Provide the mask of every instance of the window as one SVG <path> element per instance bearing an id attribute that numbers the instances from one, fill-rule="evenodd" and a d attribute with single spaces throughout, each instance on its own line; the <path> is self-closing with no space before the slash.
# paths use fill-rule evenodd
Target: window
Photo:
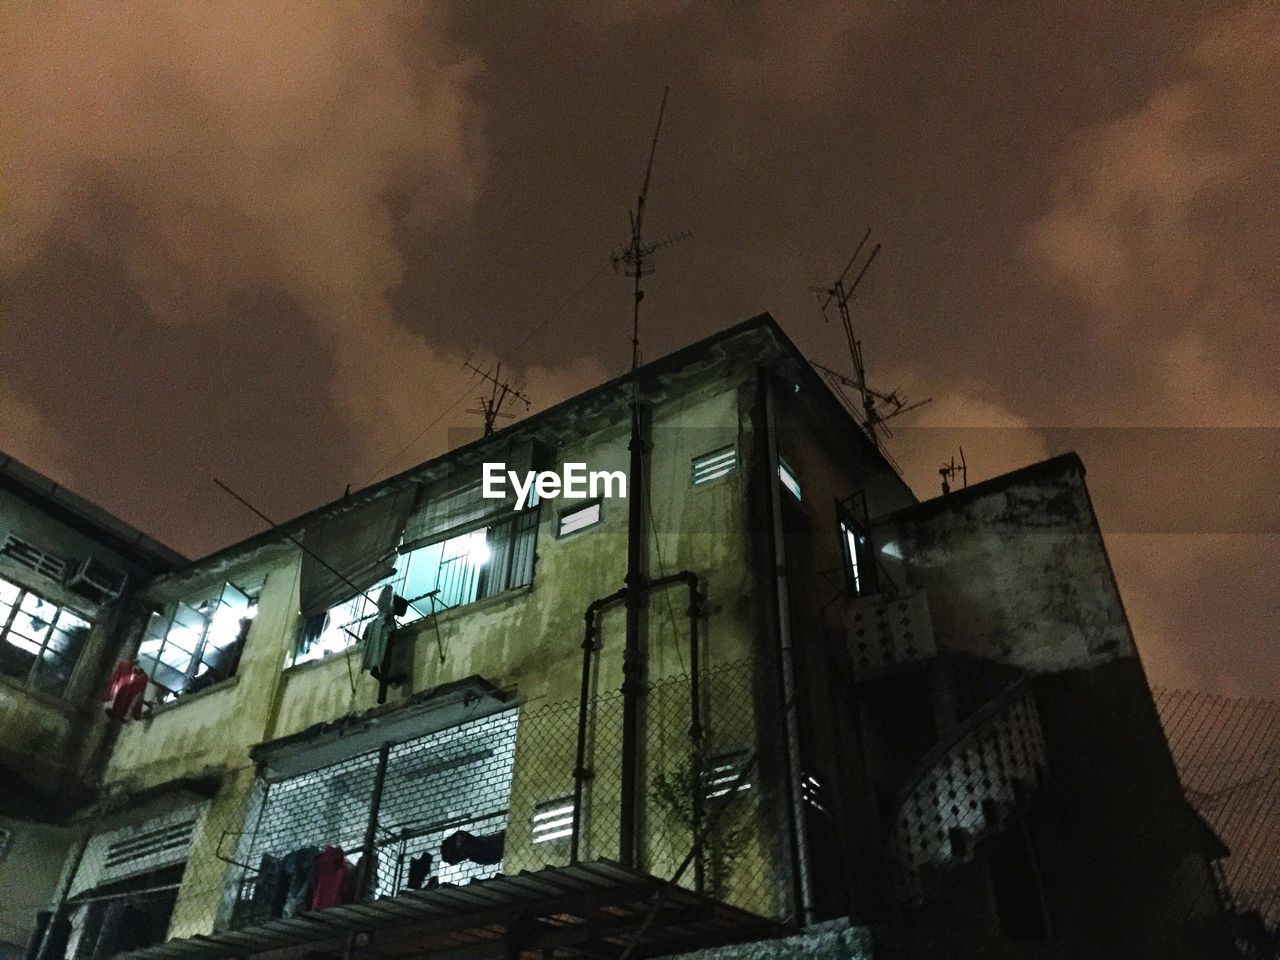
<path id="1" fill-rule="evenodd" d="M 706 801 L 713 801 L 743 793 L 751 789 L 750 774 L 744 774 L 748 758 L 746 750 L 736 750 L 717 755 L 711 758 L 708 769 L 703 772 L 703 794 Z"/>
<path id="2" fill-rule="evenodd" d="M 598 524 L 602 517 L 602 503 L 599 499 L 592 502 L 566 510 L 560 514 L 558 523 L 557 536 L 563 537 Z"/>
<path id="3" fill-rule="evenodd" d="M 64 692 L 92 624 L 85 617 L 4 579 L 0 579 L 0 672 L 42 692 L 58 696 Z"/>
<path id="4" fill-rule="evenodd" d="M 736 449 L 730 445 L 693 458 L 691 466 L 691 480 L 693 485 L 699 485 L 710 482 L 733 472 L 736 468 Z"/>
<path id="5" fill-rule="evenodd" d="M 799 501 L 803 500 L 799 481 L 794 471 L 787 462 L 780 457 L 778 465 L 778 473 L 781 484 Z"/>
<path id="6" fill-rule="evenodd" d="M 875 580 L 868 539 L 862 529 L 857 523 L 846 517 L 842 517 L 839 524 L 840 534 L 846 561 L 846 567 L 853 592 L 857 595 L 872 593 Z"/>
<path id="7" fill-rule="evenodd" d="M 486 526 L 452 535 L 400 554 L 393 575 L 352 598 L 333 607 L 309 629 L 305 622 L 293 664 L 314 660 L 346 649 L 359 641 L 368 622 L 376 615 L 376 601 L 383 587 L 389 586 L 409 603 L 405 613 L 396 620 L 402 626 L 440 611 L 463 606 L 530 583 L 533 576 L 538 518 L 537 508 L 505 516 Z"/>
<path id="8" fill-rule="evenodd" d="M 571 836 L 573 832 L 574 802 L 572 796 L 539 803 L 535 808 L 532 819 L 532 843 L 549 842 Z"/>
<path id="9" fill-rule="evenodd" d="M 249 626 L 256 612 L 256 600 L 234 585 L 227 582 L 218 594 L 196 601 L 178 603 L 173 612 L 152 614 L 138 652 L 138 663 L 151 679 L 155 689 L 151 694 L 162 703 L 186 693 L 196 692 L 234 675 Z"/>

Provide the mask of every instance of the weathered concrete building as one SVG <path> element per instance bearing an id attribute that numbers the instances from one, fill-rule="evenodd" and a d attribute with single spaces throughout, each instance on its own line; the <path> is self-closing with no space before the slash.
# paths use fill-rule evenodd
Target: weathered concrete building
<path id="1" fill-rule="evenodd" d="M 1207 831 L 1185 805 L 1111 573 L 1078 458 L 1070 454 L 929 502 L 917 500 L 773 321 L 763 315 L 496 433 L 223 551 L 150 578 L 142 595 L 149 617 L 119 617 L 115 641 L 146 675 L 146 711 L 113 729 L 53 902 L 60 933 L 44 938 L 44 957 L 129 955 L 167 960 L 273 956 L 653 956 L 702 950 L 845 956 L 1227 957 Z M 483 463 L 564 474 L 569 464 L 626 478 L 626 499 L 596 491 L 584 497 L 484 497 Z"/>
<path id="2" fill-rule="evenodd" d="M 185 559 L 10 457 L 0 454 L 0 949 L 4 956 L 20 954 L 31 933 L 34 914 L 48 904 L 71 837 L 65 819 L 94 798 L 97 778 L 110 747 L 109 728 L 98 720 L 97 702 L 124 638 L 130 599 L 156 575 L 186 563 Z"/>

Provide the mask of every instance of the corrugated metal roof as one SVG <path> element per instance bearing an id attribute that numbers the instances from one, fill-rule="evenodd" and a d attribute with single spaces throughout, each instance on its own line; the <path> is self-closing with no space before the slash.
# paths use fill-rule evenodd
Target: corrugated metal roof
<path id="1" fill-rule="evenodd" d="M 465 885 L 404 892 L 395 897 L 315 911 L 246 928 L 176 940 L 120 955 L 116 960 L 214 960 L 218 958 L 296 954 L 335 951 L 346 957 L 422 958 L 461 947 L 491 945 L 533 958 L 618 955 L 629 949 L 637 958 L 718 944 L 785 935 L 787 927 L 608 860 L 490 878 Z"/>

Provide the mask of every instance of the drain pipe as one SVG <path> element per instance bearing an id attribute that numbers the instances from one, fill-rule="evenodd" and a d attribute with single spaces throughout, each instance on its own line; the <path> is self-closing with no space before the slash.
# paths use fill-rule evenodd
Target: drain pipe
<path id="1" fill-rule="evenodd" d="M 771 518 L 772 560 L 776 593 L 777 619 L 790 802 L 793 824 L 800 915 L 803 925 L 812 924 L 814 917 L 810 852 L 804 805 L 800 787 L 802 782 L 801 747 L 795 688 L 794 648 L 791 628 L 789 587 L 778 473 L 778 453 L 776 439 L 776 420 L 773 388 L 767 374 L 762 375 L 765 412 L 764 430 L 767 440 L 767 487 Z"/>
<path id="2" fill-rule="evenodd" d="M 587 773 L 585 766 L 586 738 L 592 655 L 597 648 L 597 639 L 599 632 L 598 615 L 603 608 L 626 598 L 626 589 L 620 589 L 614 593 L 592 601 L 588 606 L 584 616 L 585 626 L 582 647 L 583 655 L 574 775 L 574 785 L 570 863 L 575 864 L 579 862 L 580 848 L 580 833 L 584 787 Z"/>

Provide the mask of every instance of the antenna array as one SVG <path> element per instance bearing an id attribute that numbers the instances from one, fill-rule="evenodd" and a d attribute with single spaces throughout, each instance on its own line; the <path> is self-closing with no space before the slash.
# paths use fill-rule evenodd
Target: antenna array
<path id="1" fill-rule="evenodd" d="M 484 420 L 484 436 L 489 436 L 494 432 L 496 421 L 499 417 L 509 419 L 514 415 L 503 410 L 503 405 L 508 399 L 522 401 L 527 411 L 531 406 L 531 401 L 524 393 L 524 384 L 512 385 L 509 381 L 501 379 L 501 362 L 497 363 L 493 371 L 471 363 L 469 356 L 464 362 L 464 367 L 471 370 L 492 386 L 489 395 L 477 398 L 481 405 L 479 409 L 471 409 L 466 412 L 483 414 Z"/>

